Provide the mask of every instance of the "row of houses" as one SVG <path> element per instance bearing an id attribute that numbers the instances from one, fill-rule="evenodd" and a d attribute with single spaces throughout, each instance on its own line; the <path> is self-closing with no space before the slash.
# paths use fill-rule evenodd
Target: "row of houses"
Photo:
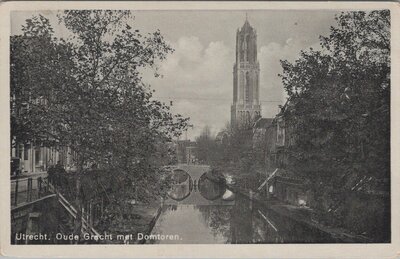
<path id="1" fill-rule="evenodd" d="M 255 121 L 252 128 L 253 132 L 252 139 L 253 150 L 257 153 L 259 153 L 264 161 L 268 182 L 265 186 L 267 194 L 292 205 L 309 206 L 312 202 L 312 195 L 307 186 L 307 181 L 301 178 L 292 170 L 288 169 L 289 157 L 290 155 L 289 150 L 296 142 L 296 137 L 293 133 L 294 125 L 290 119 L 285 115 L 287 110 L 292 106 L 289 99 L 274 118 L 260 118 Z"/>
<path id="2" fill-rule="evenodd" d="M 172 143 L 175 147 L 177 162 L 180 164 L 186 163 L 187 164 L 194 164 L 198 162 L 197 156 L 196 153 L 196 142 L 193 142 L 189 140 L 177 140 Z"/>
<path id="3" fill-rule="evenodd" d="M 21 173 L 28 174 L 42 172 L 46 172 L 50 166 L 54 166 L 58 162 L 62 165 L 68 170 L 73 170 L 75 162 L 76 157 L 72 151 L 69 147 L 47 147 L 40 143 L 30 142 L 25 144 L 20 144 L 12 143 L 11 156 L 12 160 L 17 161 L 18 165 L 16 166 Z"/>
<path id="4" fill-rule="evenodd" d="M 296 122 L 291 113 L 293 106 L 289 99 L 274 118 L 260 118 L 253 124 L 253 150 L 260 153 L 265 161 L 265 170 L 268 176 L 263 186 L 265 192 L 269 195 L 288 204 L 313 208 L 318 207 L 322 221 L 329 222 L 326 224 L 338 225 L 357 233 L 369 233 L 371 237 L 380 239 L 372 234 L 380 231 L 384 237 L 389 232 L 390 212 L 390 196 L 389 189 L 390 179 L 385 178 L 381 179 L 361 172 L 349 171 L 344 170 L 336 172 L 338 178 L 342 179 L 343 185 L 339 188 L 332 186 L 325 186 L 323 192 L 317 194 L 313 193 L 309 179 L 302 178 L 299 169 L 293 167 L 289 164 L 293 157 L 292 151 L 298 140 L 295 132 Z M 361 217 L 364 224 L 358 224 Z"/>
<path id="5" fill-rule="evenodd" d="M 64 166 L 67 171 L 72 171 L 75 169 L 76 155 L 69 147 L 64 147 L 60 146 L 52 147 L 45 146 L 41 143 L 30 142 L 26 144 L 20 144 L 12 143 L 11 154 L 11 159 L 18 162 L 18 170 L 25 174 L 38 173 L 47 171 L 49 167 L 59 163 Z M 188 140 L 178 140 L 171 143 L 176 152 L 177 162 L 191 164 L 197 163 L 195 142 Z"/>

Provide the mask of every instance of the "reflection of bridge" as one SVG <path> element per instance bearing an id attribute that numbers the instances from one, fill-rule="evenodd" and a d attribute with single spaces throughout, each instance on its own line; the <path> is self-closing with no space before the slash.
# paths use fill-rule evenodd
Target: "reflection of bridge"
<path id="1" fill-rule="evenodd" d="M 179 169 L 184 171 L 188 173 L 191 178 L 191 181 L 193 184 L 196 183 L 196 186 L 190 188 L 189 183 L 187 187 L 191 193 L 182 200 L 169 199 L 165 201 L 165 205 L 187 204 L 200 205 L 233 205 L 235 201 L 226 201 L 221 199 L 221 197 L 214 200 L 210 200 L 205 198 L 200 192 L 199 187 L 199 181 L 202 175 L 210 171 L 210 166 L 206 165 L 195 165 L 179 164 L 173 169 Z"/>

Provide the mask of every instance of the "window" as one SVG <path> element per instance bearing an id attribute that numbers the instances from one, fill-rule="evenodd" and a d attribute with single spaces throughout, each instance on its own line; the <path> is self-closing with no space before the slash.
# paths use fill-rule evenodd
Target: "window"
<path id="1" fill-rule="evenodd" d="M 246 49 L 247 47 L 246 51 L 247 55 L 246 56 L 246 61 L 250 61 L 250 53 L 249 49 L 250 51 L 249 45 L 250 47 L 250 39 L 249 35 L 246 35 Z"/>
<path id="2" fill-rule="evenodd" d="M 18 145 L 17 148 L 17 157 L 21 158 L 22 160 L 22 155 L 23 145 Z"/>
<path id="3" fill-rule="evenodd" d="M 245 101 L 246 103 L 249 102 L 249 93 L 250 89 L 249 91 L 250 87 L 250 77 L 249 72 L 246 72 L 246 79 L 245 94 Z"/>
<path id="4" fill-rule="evenodd" d="M 245 45 L 243 39 L 242 39 L 240 51 L 240 61 L 244 61 L 244 57 Z"/>
<path id="5" fill-rule="evenodd" d="M 285 131 L 283 123 L 284 122 L 278 121 L 277 126 L 277 145 L 283 146 L 285 143 Z"/>
<path id="6" fill-rule="evenodd" d="M 29 158 L 28 159 L 29 155 L 29 146 L 30 145 L 26 144 L 24 146 L 24 160 L 28 160 Z"/>
<path id="7" fill-rule="evenodd" d="M 41 155 L 40 148 L 36 148 L 38 149 L 35 149 L 35 165 L 37 166 L 41 165 L 39 164 L 41 159 Z"/>

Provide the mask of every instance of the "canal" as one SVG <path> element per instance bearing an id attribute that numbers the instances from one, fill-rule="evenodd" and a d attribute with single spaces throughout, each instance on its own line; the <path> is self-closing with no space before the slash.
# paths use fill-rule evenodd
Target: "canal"
<path id="1" fill-rule="evenodd" d="M 335 241 L 328 235 L 303 223 L 297 222 L 284 215 L 279 214 L 266 206 L 253 201 L 245 196 L 233 193 L 223 185 L 209 180 L 205 173 L 210 169 L 206 166 L 186 165 L 174 170 L 171 188 L 168 197 L 164 202 L 160 215 L 152 230 L 151 234 L 160 237 L 167 237 L 172 235 L 176 238 L 165 238 L 154 240 L 148 240 L 147 243 L 200 244 L 236 243 L 240 244 L 253 243 L 330 243 Z"/>

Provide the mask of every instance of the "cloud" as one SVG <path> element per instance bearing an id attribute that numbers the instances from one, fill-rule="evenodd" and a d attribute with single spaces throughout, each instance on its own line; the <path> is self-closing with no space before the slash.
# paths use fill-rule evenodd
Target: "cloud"
<path id="1" fill-rule="evenodd" d="M 154 97 L 168 103 L 173 100 L 172 111 L 191 118 L 191 122 L 195 127 L 188 132 L 188 137 L 192 139 L 199 135 L 202 129 L 207 125 L 216 133 L 230 120 L 230 107 L 232 103 L 233 82 L 232 69 L 235 57 L 234 49 L 228 46 L 222 41 L 212 41 L 207 45 L 203 45 L 197 36 L 182 36 L 175 42 L 170 43 L 175 50 L 160 66 L 160 72 L 164 77 L 160 79 L 150 78 L 146 81 L 156 90 Z M 258 55 L 260 66 L 260 99 L 262 103 L 262 116 L 267 117 L 274 117 L 278 111 L 278 105 L 284 103 L 284 92 L 281 80 L 277 75 L 282 72 L 280 60 L 294 61 L 306 44 L 299 38 L 289 38 L 282 44 L 271 42 L 259 48 Z"/>
<path id="2" fill-rule="evenodd" d="M 232 102 L 232 69 L 235 59 L 235 30 L 243 24 L 243 11 L 234 12 L 230 11 L 203 11 L 199 12 L 175 11 L 135 11 L 135 21 L 132 20 L 132 26 L 139 29 L 143 32 L 152 32 L 159 28 L 176 51 L 160 64 L 160 71 L 164 78 L 154 78 L 153 73 L 147 70 L 143 72 L 143 79 L 156 90 L 155 97 L 167 103 L 172 100 L 174 104 L 172 108 L 174 112 L 191 117 L 191 122 L 196 126 L 187 136 L 193 139 L 205 125 L 211 126 L 213 132 L 219 131 L 230 118 L 230 106 Z M 258 30 L 258 57 L 260 64 L 260 98 L 262 102 L 262 116 L 267 117 L 273 117 L 278 111 L 278 105 L 282 103 L 284 98 L 281 80 L 277 75 L 282 72 L 279 60 L 283 58 L 293 62 L 301 50 L 311 47 L 318 49 L 318 35 L 327 35 L 330 25 L 336 24 L 333 17 L 335 10 L 326 11 L 260 10 L 251 13 L 251 24 Z M 25 19 L 38 12 L 13 12 L 11 24 L 12 34 L 21 34 L 21 25 L 25 23 Z M 59 24 L 55 12 L 51 12 L 47 14 L 53 26 L 57 37 L 66 37 L 70 35 L 65 26 Z"/>
<path id="3" fill-rule="evenodd" d="M 170 43 L 175 50 L 160 67 L 160 73 L 164 76 L 160 79 L 149 78 L 147 82 L 151 84 L 152 88 L 156 90 L 154 97 L 168 102 L 172 99 L 173 103 L 172 111 L 191 118 L 191 122 L 195 127 L 187 134 L 191 139 L 200 134 L 201 130 L 207 125 L 211 127 L 215 132 L 221 129 L 230 118 L 230 107 L 232 100 L 232 69 L 234 57 L 232 49 L 228 47 L 221 41 L 210 42 L 207 46 L 202 45 L 198 37 L 191 36 L 183 36 L 176 42 Z"/>
<path id="4" fill-rule="evenodd" d="M 220 93 L 227 90 L 225 86 L 232 80 L 226 72 L 228 65 L 232 66 L 231 50 L 221 42 L 211 42 L 206 48 L 202 45 L 197 37 L 181 37 L 178 42 L 172 45 L 175 49 L 175 51 L 166 62 L 162 64 L 160 72 L 164 75 L 165 82 L 169 90 L 174 92 L 177 91 L 181 94 L 196 95 L 210 98 L 210 94 Z"/>
<path id="5" fill-rule="evenodd" d="M 275 42 L 270 42 L 269 44 L 261 46 L 258 54 L 260 65 L 260 100 L 264 100 L 281 101 L 281 103 L 273 102 L 266 102 L 262 103 L 263 107 L 263 116 L 268 117 L 273 117 L 278 111 L 278 105 L 284 103 L 287 96 L 284 91 L 281 78 L 277 75 L 283 73 L 280 60 L 287 60 L 291 62 L 295 61 L 299 56 L 301 50 L 307 49 L 307 43 L 303 40 L 299 38 L 288 38 L 283 45 Z M 320 44 L 316 43 L 311 46 L 315 49 L 318 49 Z"/>

